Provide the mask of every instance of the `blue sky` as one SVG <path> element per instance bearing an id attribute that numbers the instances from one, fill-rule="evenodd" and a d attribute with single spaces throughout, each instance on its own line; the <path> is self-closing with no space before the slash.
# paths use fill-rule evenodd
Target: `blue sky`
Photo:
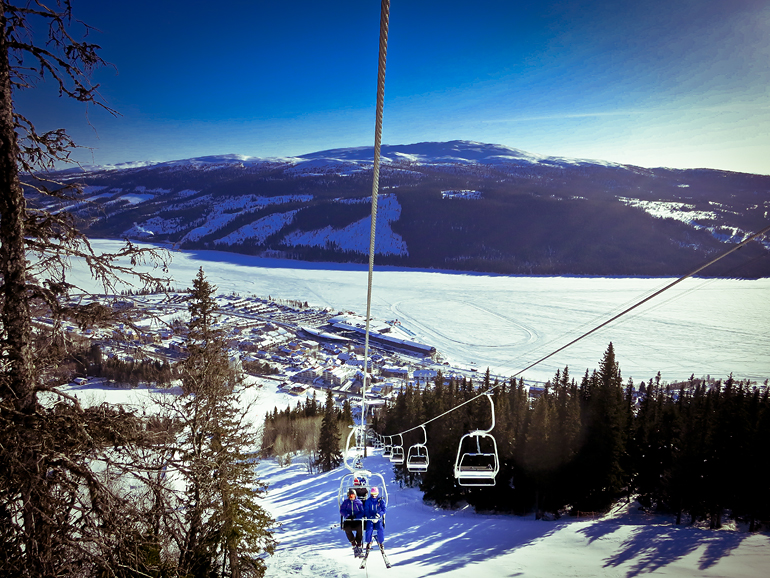
<path id="1" fill-rule="evenodd" d="M 650 167 L 707 167 L 770 174 L 770 3 L 765 0 L 660 0 L 464 1 L 392 0 L 383 141 L 392 144 L 462 139 L 501 144 L 540 154 L 599 159 Z M 66 127 L 79 143 L 92 148 L 74 155 L 81 163 L 107 164 L 143 160 L 168 160 L 231 153 L 265 157 L 297 155 L 330 148 L 373 145 L 379 13 L 378 0 L 307 2 L 132 0 L 73 0 L 75 16 L 99 29 L 89 38 L 102 46 L 102 56 L 115 66 L 97 72 L 101 95 L 122 115 L 114 119 L 101 110 L 62 100 L 45 85 L 16 95 L 17 107 L 43 129 Z"/>

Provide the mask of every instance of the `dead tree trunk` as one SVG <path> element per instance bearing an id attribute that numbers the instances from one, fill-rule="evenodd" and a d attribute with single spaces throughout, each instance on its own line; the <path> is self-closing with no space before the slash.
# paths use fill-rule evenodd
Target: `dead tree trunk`
<path id="1" fill-rule="evenodd" d="M 2 395 L 14 400 L 14 408 L 21 413 L 30 414 L 35 411 L 34 374 L 31 350 L 31 332 L 30 309 L 27 293 L 26 257 L 25 252 L 25 223 L 26 204 L 19 176 L 17 162 L 18 146 L 15 128 L 9 56 L 6 34 L 6 20 L 4 15 L 0 15 L 0 273 L 2 277 L 2 300 L 0 317 L 9 369 L 5 371 Z"/>

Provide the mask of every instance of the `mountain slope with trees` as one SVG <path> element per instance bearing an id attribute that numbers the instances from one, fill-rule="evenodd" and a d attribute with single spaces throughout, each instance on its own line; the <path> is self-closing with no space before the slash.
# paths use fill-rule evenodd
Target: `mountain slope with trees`
<path id="1" fill-rule="evenodd" d="M 770 202 L 770 176 L 703 169 L 650 169 L 602 162 L 538 156 L 501 146 L 461 141 L 384 147 L 380 189 L 393 211 L 377 225 L 386 237 L 377 244 L 379 264 L 516 274 L 642 275 L 681 275 L 767 225 Z M 117 170 L 92 169 L 60 175 L 67 181 L 87 185 L 84 200 L 69 206 L 90 236 L 168 242 L 185 249 L 205 248 L 316 261 L 366 262 L 368 244 L 350 241 L 368 231 L 372 166 L 370 147 L 327 151 L 285 159 L 261 159 L 235 156 L 209 157 Z M 713 276 L 760 277 L 770 275 L 770 248 L 756 241 L 704 273 Z"/>

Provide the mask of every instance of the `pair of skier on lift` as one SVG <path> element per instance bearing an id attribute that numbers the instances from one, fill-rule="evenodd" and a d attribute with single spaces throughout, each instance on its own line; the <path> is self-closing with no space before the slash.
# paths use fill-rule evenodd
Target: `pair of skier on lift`
<path id="1" fill-rule="evenodd" d="M 357 494 L 355 489 L 351 488 L 348 493 L 348 497 L 343 501 L 340 507 L 340 514 L 344 519 L 343 528 L 349 541 L 353 547 L 355 556 L 363 555 L 361 531 L 362 524 L 359 520 L 364 519 L 366 549 L 370 548 L 374 531 L 377 530 L 377 540 L 381 548 L 384 546 L 384 515 L 386 511 L 386 505 L 384 501 L 379 495 L 378 487 L 372 487 L 366 500 L 362 503 Z"/>

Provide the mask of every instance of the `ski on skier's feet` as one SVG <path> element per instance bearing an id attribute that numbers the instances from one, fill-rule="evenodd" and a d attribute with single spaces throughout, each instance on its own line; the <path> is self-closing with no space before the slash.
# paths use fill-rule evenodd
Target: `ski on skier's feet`
<path id="1" fill-rule="evenodd" d="M 391 564 L 384 550 L 384 548 L 380 543 L 380 549 L 386 568 L 391 568 Z"/>
<path id="2" fill-rule="evenodd" d="M 361 563 L 360 568 L 361 569 L 365 569 L 370 551 L 370 548 L 367 547 L 364 552 Z"/>

